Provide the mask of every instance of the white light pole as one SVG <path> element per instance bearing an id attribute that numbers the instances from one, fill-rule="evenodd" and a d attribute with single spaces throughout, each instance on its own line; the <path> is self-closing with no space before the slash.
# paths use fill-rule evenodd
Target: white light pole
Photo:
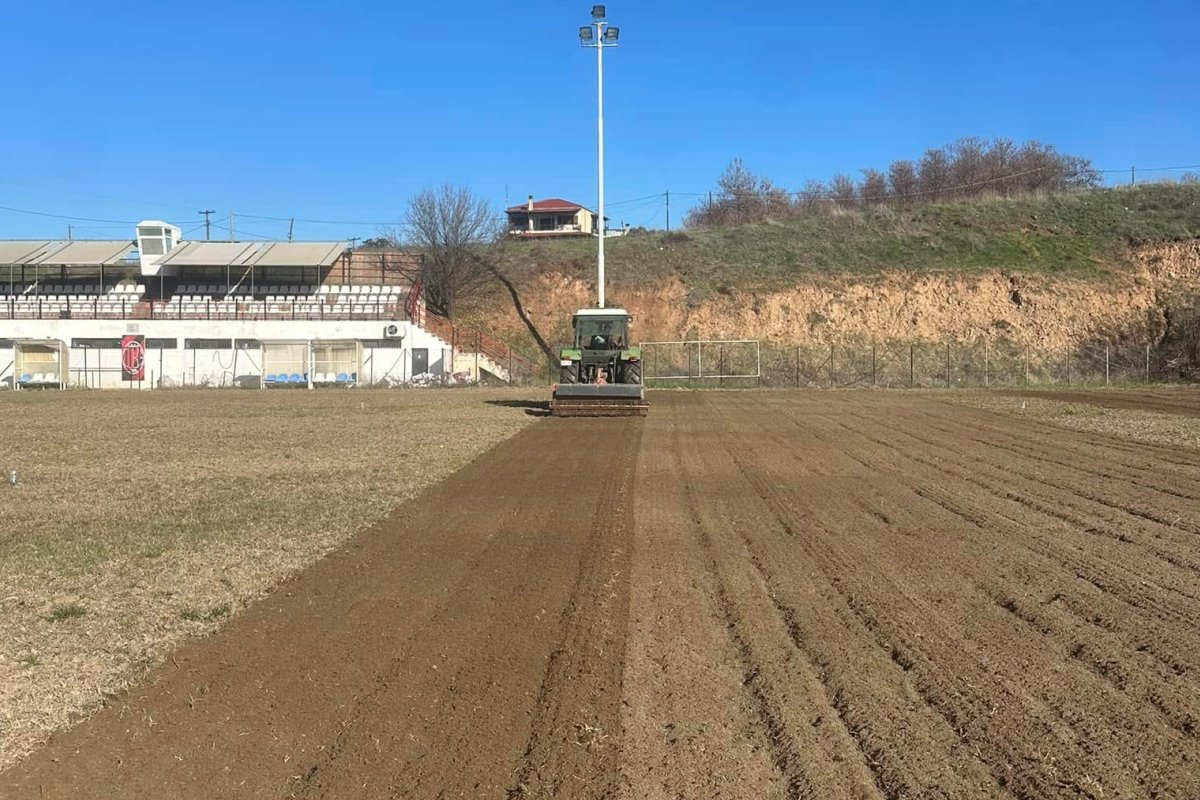
<path id="1" fill-rule="evenodd" d="M 605 308 L 605 268 L 604 255 L 605 233 L 604 190 L 604 141 L 603 116 L 603 49 L 618 46 L 619 28 L 610 26 L 606 19 L 606 10 L 604 5 L 593 5 L 592 10 L 593 23 L 579 28 L 579 35 L 582 46 L 595 48 L 597 55 L 597 163 L 598 185 L 598 307 Z"/>

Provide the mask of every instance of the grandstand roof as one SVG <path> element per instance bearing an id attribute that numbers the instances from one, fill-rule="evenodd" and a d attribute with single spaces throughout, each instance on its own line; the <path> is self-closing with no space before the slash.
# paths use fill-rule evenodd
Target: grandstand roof
<path id="1" fill-rule="evenodd" d="M 53 266 L 96 266 L 117 264 L 125 261 L 134 248 L 132 241 L 128 240 L 16 240 L 0 241 L 0 264 L 18 266 L 48 265 Z"/>
<path id="2" fill-rule="evenodd" d="M 346 242 L 272 242 L 264 243 L 253 263 L 257 266 L 287 266 L 294 267 L 327 266 L 333 263 L 346 248 Z"/>
<path id="3" fill-rule="evenodd" d="M 203 266 L 320 267 L 331 265 L 346 248 L 346 242 L 267 242 L 183 242 L 159 261 L 160 265 L 183 266 Z"/>
<path id="4" fill-rule="evenodd" d="M 247 265 L 259 247 L 256 243 L 238 242 L 223 242 L 193 241 L 181 243 L 158 261 L 159 265 L 186 266 L 234 266 Z"/>

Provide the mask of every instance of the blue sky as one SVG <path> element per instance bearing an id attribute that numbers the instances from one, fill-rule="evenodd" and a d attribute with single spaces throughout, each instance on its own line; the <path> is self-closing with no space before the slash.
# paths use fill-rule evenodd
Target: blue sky
<path id="1" fill-rule="evenodd" d="M 370 237 L 384 221 L 400 219 L 407 198 L 422 187 L 448 181 L 468 185 L 501 207 L 534 193 L 594 205 L 595 54 L 578 46 L 576 29 L 589 20 L 590 3 L 539 0 L 524 3 L 271 0 L 91 3 L 9 3 L 3 15 L 9 43 L 0 93 L 0 206 L 119 222 L 74 221 L 76 237 L 132 235 L 124 220 L 161 217 L 191 229 L 207 207 L 222 226 L 235 210 L 239 233 L 283 237 L 288 224 L 249 216 L 336 220 L 366 225 L 296 223 L 297 238 Z M 1109 169 L 1200 164 L 1200 5 L 1194 0 L 1119 2 L 1066 0 L 965 2 L 648 2 L 608 3 L 609 18 L 621 28 L 621 47 L 606 52 L 607 193 L 614 221 L 664 226 L 662 199 L 623 202 L 671 191 L 673 226 L 735 155 L 783 187 L 876 166 L 967 135 L 1043 140 Z M 0 238 L 64 237 L 69 220 L 0 211 Z"/>

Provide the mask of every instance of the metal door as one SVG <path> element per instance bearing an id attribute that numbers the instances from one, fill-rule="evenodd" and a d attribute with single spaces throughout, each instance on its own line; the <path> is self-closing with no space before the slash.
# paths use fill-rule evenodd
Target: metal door
<path id="1" fill-rule="evenodd" d="M 427 373 L 429 368 L 429 353 L 427 348 L 412 348 L 412 375 L 416 376 Z"/>

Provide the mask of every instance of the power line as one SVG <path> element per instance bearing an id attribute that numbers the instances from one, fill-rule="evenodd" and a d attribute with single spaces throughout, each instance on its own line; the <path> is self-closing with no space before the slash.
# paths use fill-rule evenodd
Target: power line
<path id="1" fill-rule="evenodd" d="M 32 210 L 4 206 L 0 206 L 0 211 L 4 211 L 50 218 L 74 221 L 120 224 L 125 225 L 137 225 L 136 221 L 104 219 L 57 214 Z"/>
<path id="2" fill-rule="evenodd" d="M 359 227 L 384 227 L 404 230 L 412 227 L 401 220 L 336 220 L 300 217 L 282 217 L 239 213 L 238 218 L 272 222 Z M 1017 178 L 1053 169 L 1048 166 L 953 186 L 889 195 L 880 199 L 901 199 L 961 190 Z M 109 219 L 62 214 L 0 205 L 0 211 L 77 222 L 90 222 L 117 226 L 136 225 L 138 221 Z M 670 193 L 680 197 L 710 197 L 714 192 L 684 192 L 672 191 L 606 203 L 606 210 L 628 206 L 625 212 L 635 212 L 649 206 L 650 202 L 665 199 L 668 204 Z M 821 195 L 806 195 L 803 190 L 779 190 L 786 195 L 813 202 L 835 202 L 845 199 L 827 192 Z M 1162 166 L 1136 169 L 1144 173 L 1167 172 L 1200 169 L 1200 163 L 1177 166 Z M 1095 174 L 1125 174 L 1129 168 L 1094 169 Z M 723 197 L 761 197 L 761 194 L 731 193 L 719 193 Z M 266 240 L 272 238 L 259 234 L 250 234 Z M 212 223 L 217 227 L 228 232 L 229 228 Z M 498 222 L 506 219 L 500 215 Z"/>

